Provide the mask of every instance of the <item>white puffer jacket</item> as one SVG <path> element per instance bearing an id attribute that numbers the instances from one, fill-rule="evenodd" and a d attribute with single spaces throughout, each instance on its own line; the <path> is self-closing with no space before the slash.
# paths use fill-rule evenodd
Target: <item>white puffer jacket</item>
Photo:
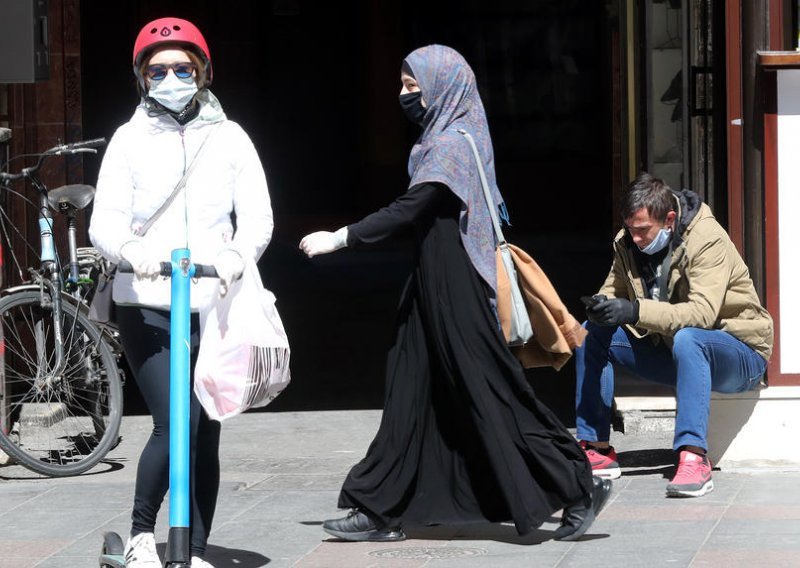
<path id="1" fill-rule="evenodd" d="M 89 231 L 91 242 L 109 260 L 117 262 L 122 245 L 132 240 L 140 240 L 154 259 L 169 261 L 172 249 L 189 248 L 193 262 L 212 265 L 219 251 L 227 248 L 234 249 L 244 258 L 258 260 L 270 241 L 273 228 L 272 210 L 264 171 L 252 142 L 239 125 L 227 119 L 216 98 L 207 90 L 197 96 L 202 104 L 198 117 L 182 127 L 167 115 L 150 117 L 142 105 L 137 108 L 131 120 L 119 128 L 110 141 L 101 166 Z M 170 304 L 170 279 L 136 280 L 131 274 L 118 274 L 114 282 L 113 297 L 117 304 L 168 308 Z M 213 133 L 181 193 L 142 238 L 133 235 L 161 205 L 172 192 L 208 134 Z M 217 291 L 216 279 L 201 279 L 191 285 L 191 304 L 193 312 L 207 304 Z M 235 214 L 236 230 L 234 234 L 231 214 Z"/>

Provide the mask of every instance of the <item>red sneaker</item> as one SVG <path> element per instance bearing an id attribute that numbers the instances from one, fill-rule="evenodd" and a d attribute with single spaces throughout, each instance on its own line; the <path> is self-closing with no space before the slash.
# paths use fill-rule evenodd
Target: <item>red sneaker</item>
<path id="1" fill-rule="evenodd" d="M 602 454 L 594 448 L 588 445 L 586 441 L 580 441 L 579 444 L 584 451 L 591 465 L 593 475 L 606 479 L 618 479 L 621 475 L 621 470 L 617 459 L 617 455 L 614 448 L 610 446 L 607 454 Z"/>
<path id="2" fill-rule="evenodd" d="M 681 451 L 679 455 L 679 464 L 675 475 L 667 487 L 666 491 L 668 497 L 698 497 L 710 492 L 714 489 L 711 473 L 712 467 L 707 456 L 701 456 L 689 451 Z"/>

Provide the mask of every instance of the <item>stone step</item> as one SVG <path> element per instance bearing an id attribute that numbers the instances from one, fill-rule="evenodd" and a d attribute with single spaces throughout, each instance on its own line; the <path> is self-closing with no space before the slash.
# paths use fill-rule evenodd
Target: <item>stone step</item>
<path id="1" fill-rule="evenodd" d="M 23 403 L 19 421 L 22 426 L 42 426 L 49 427 L 63 420 L 67 415 L 67 406 L 63 403 L 55 403 L 50 402 L 46 403 Z"/>
<path id="2" fill-rule="evenodd" d="M 659 396 L 616 396 L 615 401 L 618 429 L 627 434 L 635 434 L 655 432 L 670 432 L 674 430 L 675 412 L 675 397 Z"/>

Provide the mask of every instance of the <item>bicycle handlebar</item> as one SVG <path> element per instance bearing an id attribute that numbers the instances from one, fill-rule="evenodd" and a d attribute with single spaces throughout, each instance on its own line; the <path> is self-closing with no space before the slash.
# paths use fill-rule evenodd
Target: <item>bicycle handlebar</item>
<path id="1" fill-rule="evenodd" d="M 106 145 L 106 138 L 97 138 L 94 139 L 67 144 L 54 147 L 51 151 L 56 149 L 56 153 L 62 152 L 63 153 L 68 153 L 88 149 L 95 149 L 103 147 Z"/>
<path id="2" fill-rule="evenodd" d="M 105 138 L 94 139 L 66 144 L 57 145 L 39 154 L 39 158 L 36 165 L 22 169 L 20 172 L 15 174 L 0 172 L 0 182 L 7 181 L 13 181 L 25 178 L 31 178 L 40 169 L 47 157 L 55 155 L 69 155 L 79 153 L 96 153 L 96 149 L 105 146 L 106 142 Z"/>
<path id="3" fill-rule="evenodd" d="M 200 278 L 207 277 L 214 278 L 218 277 L 215 267 L 212 265 L 194 264 L 195 269 L 194 278 Z M 133 271 L 132 265 L 127 260 L 121 260 L 118 264 L 118 270 L 122 273 L 132 273 Z M 164 262 L 160 262 L 161 268 L 161 276 L 168 277 L 172 276 L 172 266 L 171 262 Z"/>

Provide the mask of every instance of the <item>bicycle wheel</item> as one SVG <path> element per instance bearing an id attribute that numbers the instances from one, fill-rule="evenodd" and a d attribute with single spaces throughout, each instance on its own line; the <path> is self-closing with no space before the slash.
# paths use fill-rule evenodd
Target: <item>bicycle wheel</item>
<path id="1" fill-rule="evenodd" d="M 24 466 L 39 473 L 52 476 L 68 476 L 83 473 L 98 463 L 117 442 L 123 406 L 121 381 L 114 354 L 98 328 L 65 296 L 62 302 L 63 365 L 57 369 L 53 311 L 50 298 L 36 290 L 22 290 L 0 299 L 0 321 L 3 337 L 0 366 L 0 447 Z"/>

